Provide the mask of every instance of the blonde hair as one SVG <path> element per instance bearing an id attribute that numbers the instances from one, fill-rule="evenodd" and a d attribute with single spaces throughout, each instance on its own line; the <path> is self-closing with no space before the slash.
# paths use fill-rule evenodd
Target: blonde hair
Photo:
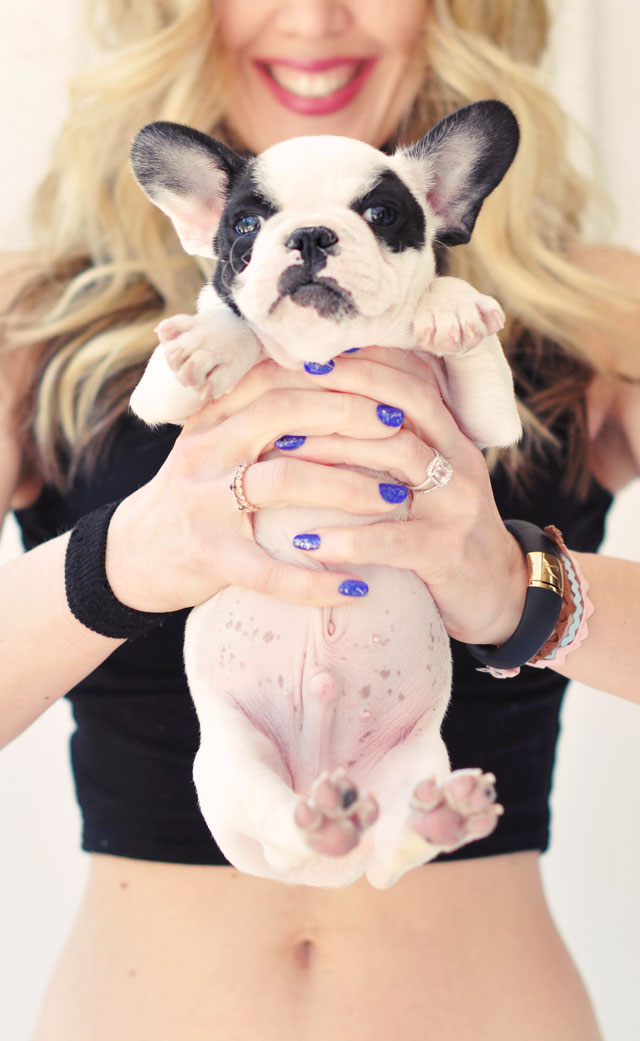
<path id="1" fill-rule="evenodd" d="M 12 319 L 13 344 L 34 349 L 30 392 L 25 394 L 22 421 L 30 433 L 35 465 L 46 480 L 63 485 L 82 463 L 91 466 L 116 418 L 125 411 L 130 393 L 155 343 L 153 328 L 162 316 L 192 307 L 203 277 L 194 259 L 185 256 L 167 219 L 144 199 L 128 168 L 128 149 L 139 127 L 155 119 L 171 120 L 220 134 L 226 78 L 224 56 L 218 53 L 211 0 L 150 0 L 138 5 L 126 0 L 101 0 L 94 27 L 108 53 L 97 69 L 79 75 L 70 84 L 70 114 L 57 143 L 50 171 L 36 195 L 34 211 L 42 273 L 17 300 Z M 522 128 L 521 149 L 502 186 L 486 201 L 471 242 L 448 253 L 448 271 L 497 296 L 509 317 L 505 340 L 508 350 L 522 341 L 521 331 L 528 330 L 530 348 L 541 352 L 543 339 L 560 346 L 553 356 L 541 355 L 546 371 L 567 361 L 564 390 L 528 417 L 530 428 L 549 429 L 559 408 L 582 399 L 591 373 L 603 361 L 590 357 L 579 329 L 611 331 L 611 301 L 617 297 L 616 288 L 578 268 L 570 259 L 591 191 L 566 158 L 567 121 L 543 87 L 535 67 L 547 45 L 548 19 L 544 0 L 430 0 L 425 26 L 425 76 L 423 88 L 399 132 L 400 142 L 414 141 L 447 112 L 473 100 L 496 96 L 512 107 Z"/>

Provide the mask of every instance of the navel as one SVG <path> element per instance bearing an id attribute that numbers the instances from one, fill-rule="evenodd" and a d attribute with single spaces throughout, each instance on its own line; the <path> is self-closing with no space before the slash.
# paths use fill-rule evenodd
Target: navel
<path id="1" fill-rule="evenodd" d="M 309 970 L 315 950 L 315 945 L 311 939 L 307 938 L 297 941 L 293 949 L 294 963 L 296 967 L 305 970 Z"/>

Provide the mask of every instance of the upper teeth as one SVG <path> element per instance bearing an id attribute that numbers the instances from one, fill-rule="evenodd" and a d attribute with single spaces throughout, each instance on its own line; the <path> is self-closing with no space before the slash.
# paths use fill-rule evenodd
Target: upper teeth
<path id="1" fill-rule="evenodd" d="M 336 92 L 346 86 L 355 75 L 357 70 L 355 65 L 337 67 L 333 69 L 316 72 L 303 71 L 284 66 L 268 66 L 269 72 L 273 79 L 285 89 L 300 96 L 313 98 L 326 96 Z"/>

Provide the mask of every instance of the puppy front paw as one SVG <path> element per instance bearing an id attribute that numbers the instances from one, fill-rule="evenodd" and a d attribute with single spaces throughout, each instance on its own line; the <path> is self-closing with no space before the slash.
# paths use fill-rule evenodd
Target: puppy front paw
<path id="1" fill-rule="evenodd" d="M 180 314 L 162 321 L 156 329 L 159 340 L 163 344 L 167 363 L 182 384 L 197 391 L 204 400 L 214 399 L 231 390 L 257 360 L 259 351 L 250 334 L 239 343 L 237 336 L 230 338 L 223 324 L 219 326 L 199 315 L 192 316 Z"/>
<path id="2" fill-rule="evenodd" d="M 463 354 L 477 346 L 485 338 L 499 331 L 504 326 L 505 316 L 497 300 L 478 292 L 462 280 L 451 278 L 440 278 L 435 281 L 419 303 L 414 320 L 414 328 L 417 348 L 440 356 L 448 354 Z"/>

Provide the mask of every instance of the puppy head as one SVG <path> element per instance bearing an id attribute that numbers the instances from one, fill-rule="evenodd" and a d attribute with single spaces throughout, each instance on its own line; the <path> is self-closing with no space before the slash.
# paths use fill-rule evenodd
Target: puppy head
<path id="1" fill-rule="evenodd" d="M 216 258 L 213 284 L 219 296 L 248 321 L 281 363 L 296 364 L 303 360 L 326 361 L 346 348 L 376 342 L 376 329 L 410 323 L 416 301 L 435 274 L 433 241 L 451 245 L 468 241 L 483 201 L 504 176 L 518 147 L 518 126 L 510 110 L 497 101 L 474 103 L 445 118 L 418 143 L 389 156 L 362 142 L 340 137 L 301 137 L 279 143 L 257 157 L 243 158 L 218 141 L 189 128 L 169 123 L 152 123 L 139 132 L 132 147 L 132 169 L 147 195 L 170 217 L 187 252 Z"/>

